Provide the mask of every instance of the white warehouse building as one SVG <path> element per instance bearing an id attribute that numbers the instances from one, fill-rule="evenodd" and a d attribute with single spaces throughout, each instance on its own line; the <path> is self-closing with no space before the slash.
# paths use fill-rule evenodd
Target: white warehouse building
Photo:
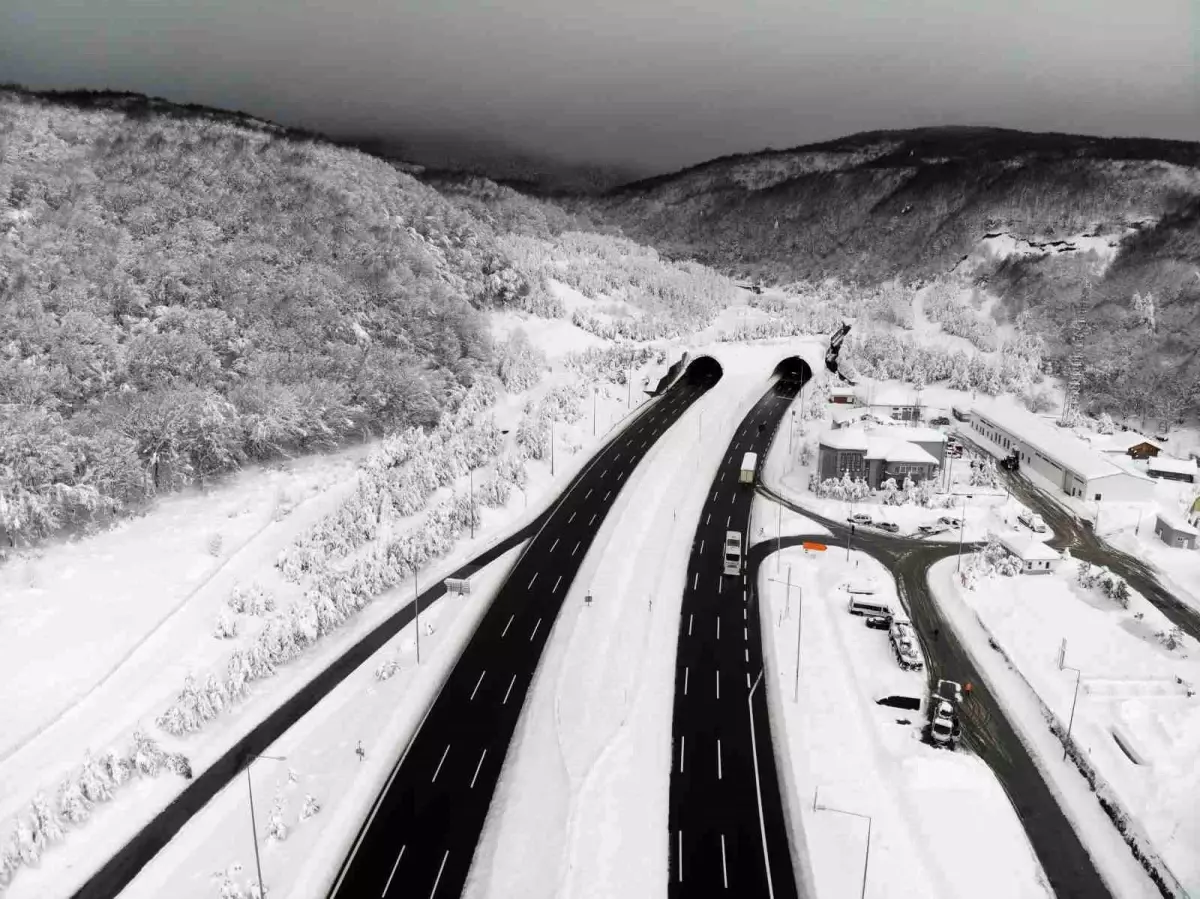
<path id="1" fill-rule="evenodd" d="M 1121 465 L 1109 454 L 1100 452 L 1068 430 L 1055 427 L 1032 413 L 995 403 L 975 405 L 968 428 L 985 444 L 990 442 L 1005 455 L 1016 452 L 1021 468 L 1032 471 L 1062 491 L 1065 495 L 1089 501 L 1143 502 L 1153 499 L 1154 481 L 1143 473 Z"/>

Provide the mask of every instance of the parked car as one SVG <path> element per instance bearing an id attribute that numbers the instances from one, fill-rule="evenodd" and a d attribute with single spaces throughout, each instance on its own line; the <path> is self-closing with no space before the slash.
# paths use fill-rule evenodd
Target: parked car
<path id="1" fill-rule="evenodd" d="M 947 524 L 940 523 L 920 525 L 917 529 L 922 535 L 934 535 L 946 532 L 950 528 Z"/>
<path id="2" fill-rule="evenodd" d="M 961 519 L 954 516 L 941 516 L 937 522 L 950 528 L 959 528 L 962 524 Z"/>
<path id="3" fill-rule="evenodd" d="M 1027 509 L 1018 515 L 1018 521 L 1032 530 L 1037 533 L 1044 533 L 1048 530 L 1041 515 Z"/>
<path id="4" fill-rule="evenodd" d="M 893 522 L 886 521 L 875 522 L 876 527 L 888 533 L 898 533 L 899 529 L 898 525 Z"/>
<path id="5" fill-rule="evenodd" d="M 948 426 L 952 423 L 949 418 L 944 416 L 939 416 L 930 420 L 930 425 L 935 426 Z"/>
<path id="6" fill-rule="evenodd" d="M 872 520 L 871 516 L 865 513 L 856 513 L 849 516 L 847 520 L 852 524 L 861 525 L 868 525 L 872 524 Z"/>
<path id="7" fill-rule="evenodd" d="M 948 443 L 946 449 L 946 455 L 955 458 L 961 458 L 964 454 L 964 448 L 959 444 Z"/>
<path id="8" fill-rule="evenodd" d="M 891 616 L 870 616 L 865 619 L 865 623 L 868 628 L 886 630 L 890 627 L 892 620 Z"/>

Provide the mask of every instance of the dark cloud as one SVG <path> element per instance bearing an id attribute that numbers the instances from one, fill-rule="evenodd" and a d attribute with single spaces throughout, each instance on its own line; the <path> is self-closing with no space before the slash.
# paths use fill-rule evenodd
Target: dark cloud
<path id="1" fill-rule="evenodd" d="M 980 3 L 969 0 L 612 0 L 604 4 L 574 0 L 400 0 L 343 0 L 308 9 L 295 0 L 4 0 L 0 7 L 0 78 L 40 87 L 109 87 L 241 110 L 335 134 L 404 135 L 454 132 L 556 157 L 665 170 L 725 153 L 809 142 L 869 129 L 962 123 L 1101 134 L 1200 139 L 1200 4 L 1192 0 L 1038 0 Z"/>

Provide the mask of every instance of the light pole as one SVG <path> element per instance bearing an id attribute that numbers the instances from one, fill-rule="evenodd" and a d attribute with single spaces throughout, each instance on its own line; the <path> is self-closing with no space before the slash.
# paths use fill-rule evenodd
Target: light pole
<path id="1" fill-rule="evenodd" d="M 798 702 L 798 688 L 800 669 L 801 635 L 802 631 L 802 589 L 798 584 L 798 607 L 796 665 L 794 689 L 794 703 Z M 790 595 L 790 566 L 789 568 L 789 597 Z"/>
<path id="2" fill-rule="evenodd" d="M 266 755 L 250 754 L 246 768 L 249 803 L 252 822 L 252 834 L 254 845 L 257 879 L 260 899 L 265 899 L 265 894 L 261 868 L 261 863 L 258 842 L 253 797 L 251 770 L 254 761 L 258 759 L 285 761 L 287 757 L 278 757 Z"/>
<path id="3" fill-rule="evenodd" d="M 960 538 L 958 550 L 958 558 L 956 572 L 961 574 L 961 562 L 963 546 L 963 541 L 965 529 L 965 505 L 966 501 L 964 497 L 960 518 Z"/>
<path id="4" fill-rule="evenodd" d="M 1069 719 L 1068 728 L 1064 742 L 1064 751 L 1063 760 L 1067 758 L 1071 732 L 1073 725 L 1073 719 L 1075 712 L 1078 694 L 1081 673 L 1079 669 L 1072 666 L 1067 666 L 1063 665 L 1062 669 L 1072 670 L 1076 672 L 1076 679 L 1073 699 Z"/>
<path id="5" fill-rule="evenodd" d="M 865 899 L 865 890 L 867 879 L 872 822 L 872 816 L 818 804 L 819 786 L 814 792 L 813 811 L 825 810 L 859 818 L 867 821 L 866 845 L 860 899 Z"/>

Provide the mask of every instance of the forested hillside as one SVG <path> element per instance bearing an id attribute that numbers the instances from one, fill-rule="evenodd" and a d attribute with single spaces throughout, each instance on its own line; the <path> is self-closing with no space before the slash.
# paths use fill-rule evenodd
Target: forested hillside
<path id="1" fill-rule="evenodd" d="M 1020 318 L 1047 337 L 1047 364 L 1062 373 L 1072 353 L 1082 360 L 1082 392 L 1094 404 L 1129 409 L 1148 398 L 1146 384 L 1168 378 L 1195 401 L 1200 358 L 1200 144 L 1027 133 L 988 128 L 933 128 L 862 134 L 818 145 L 717 159 L 678 173 L 627 185 L 601 198 L 563 200 L 566 209 L 593 214 L 668 255 L 694 258 L 735 275 L 780 284 L 829 278 L 870 286 L 894 279 L 908 286 L 954 272 L 985 240 L 1001 238 L 1041 250 L 983 260 L 972 268 L 969 282 L 1001 298 L 990 314 L 1001 324 Z M 1099 258 L 1092 248 L 1097 243 L 1115 246 L 1115 259 Z"/>
<path id="2" fill-rule="evenodd" d="M 0 92 L 0 536 L 43 534 L 81 514 L 104 510 L 254 459 L 333 444 L 346 435 L 390 426 L 431 425 L 494 360 L 482 308 L 519 300 L 525 281 L 507 262 L 490 225 L 383 161 L 235 115 L 157 106 L 143 98 L 104 94 L 76 96 L 67 104 L 13 90 Z"/>

